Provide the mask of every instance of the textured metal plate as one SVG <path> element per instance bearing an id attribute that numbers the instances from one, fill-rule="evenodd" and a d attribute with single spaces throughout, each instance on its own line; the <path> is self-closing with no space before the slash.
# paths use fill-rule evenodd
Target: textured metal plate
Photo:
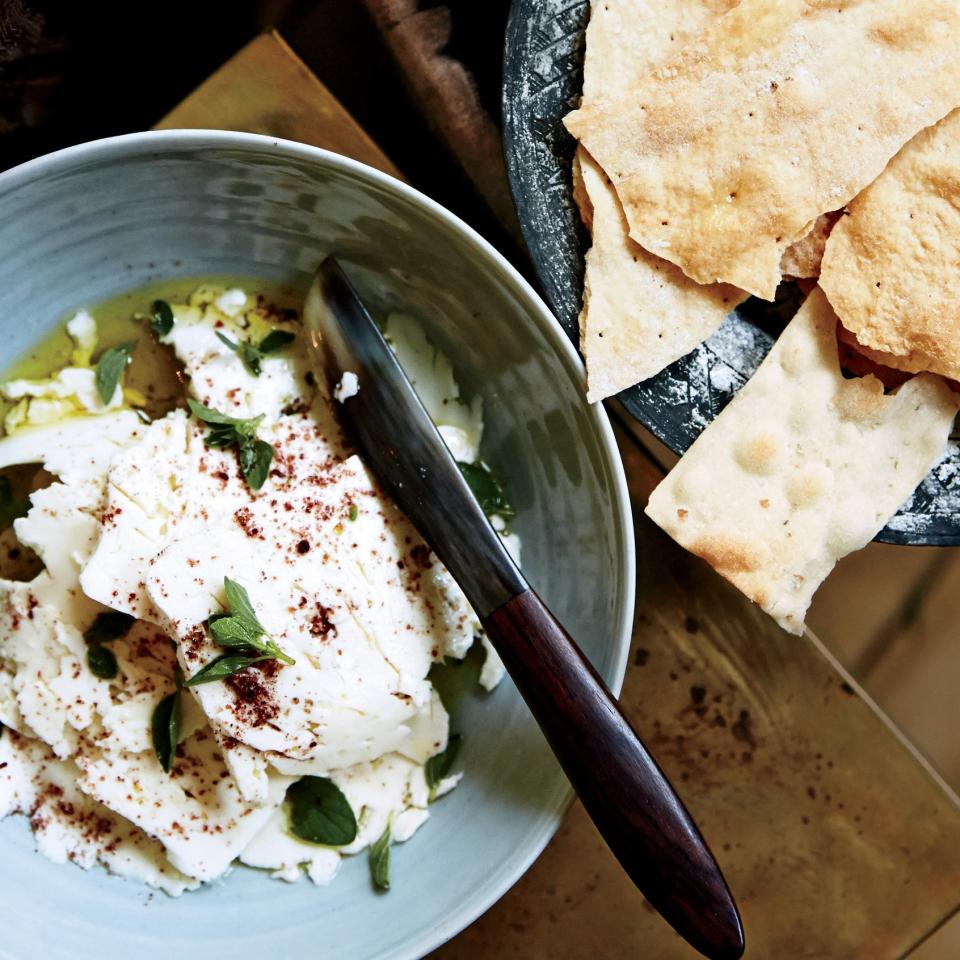
<path id="1" fill-rule="evenodd" d="M 588 0 L 514 0 L 506 34 L 503 105 L 507 168 L 526 244 L 548 301 L 567 334 L 577 344 L 584 257 L 588 242 L 572 197 L 570 169 L 575 143 L 562 126 L 562 117 L 577 104 L 581 90 L 583 42 L 590 6 Z M 755 371 L 801 298 L 794 285 L 783 284 L 773 305 L 752 298 L 734 312 L 711 338 L 653 378 L 618 395 L 627 410 L 673 450 L 683 452 Z M 954 442 L 947 458 L 932 472 L 876 539 L 897 544 L 960 545 L 960 453 Z"/>

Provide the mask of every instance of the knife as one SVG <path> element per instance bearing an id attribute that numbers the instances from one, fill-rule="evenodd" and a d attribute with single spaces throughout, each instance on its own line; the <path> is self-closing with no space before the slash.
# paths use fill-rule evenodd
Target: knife
<path id="1" fill-rule="evenodd" d="M 328 383 L 331 395 L 346 371 L 357 375 L 358 391 L 338 405 L 342 420 L 369 468 L 461 587 L 591 818 L 622 866 L 646 899 L 686 941 L 711 960 L 737 960 L 745 947 L 741 919 L 720 868 L 675 791 L 624 716 L 609 690 L 575 643 L 523 577 L 490 524 L 389 346 L 336 259 L 329 256 L 320 266 L 305 302 L 304 320 L 317 368 Z"/>

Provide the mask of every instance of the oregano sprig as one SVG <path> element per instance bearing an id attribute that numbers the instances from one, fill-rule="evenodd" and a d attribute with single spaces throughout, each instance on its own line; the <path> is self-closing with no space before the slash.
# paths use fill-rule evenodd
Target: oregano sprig
<path id="1" fill-rule="evenodd" d="M 113 680 L 117 675 L 119 669 L 115 653 L 103 644 L 122 638 L 129 632 L 135 622 L 135 617 L 119 611 L 110 610 L 100 613 L 83 634 L 84 639 L 88 645 L 87 664 L 92 673 L 100 679 Z"/>
<path id="2" fill-rule="evenodd" d="M 515 512 L 509 503 L 502 487 L 490 469 L 482 462 L 468 463 L 458 461 L 457 466 L 485 514 L 489 517 L 499 516 L 504 520 L 509 521 L 515 517 Z"/>
<path id="3" fill-rule="evenodd" d="M 111 400 L 127 366 L 130 362 L 135 344 L 131 342 L 125 342 L 103 352 L 98 360 L 95 370 L 95 385 L 99 396 L 104 404 L 108 404 Z"/>
<path id="4" fill-rule="evenodd" d="M 216 335 L 230 350 L 237 354 L 246 369 L 254 376 L 259 376 L 262 371 L 262 361 L 265 356 L 278 351 L 295 339 L 295 333 L 278 329 L 274 329 L 261 340 L 259 344 L 242 340 L 235 342 L 217 330 Z"/>
<path id="5" fill-rule="evenodd" d="M 171 770 L 181 736 L 182 707 L 181 696 L 181 689 L 183 685 L 183 675 L 178 663 L 175 667 L 175 690 L 160 701 L 154 710 L 151 720 L 151 731 L 155 751 L 162 768 L 167 774 Z"/>
<path id="6" fill-rule="evenodd" d="M 444 750 L 428 759 L 425 765 L 425 777 L 429 792 L 428 801 L 432 802 L 436 799 L 437 793 L 442 782 L 449 773 L 459 751 L 462 740 L 460 734 L 453 734 L 449 737 L 447 746 Z"/>
<path id="7" fill-rule="evenodd" d="M 300 839 L 312 843 L 329 846 L 341 846 L 351 843 L 356 837 L 358 829 L 356 817 L 346 797 L 337 785 L 329 777 L 305 776 L 289 787 L 286 796 L 289 807 L 289 820 L 291 832 Z"/>
<path id="8" fill-rule="evenodd" d="M 225 679 L 255 663 L 267 660 L 278 660 L 291 665 L 295 663 L 294 659 L 284 652 L 268 634 L 258 619 L 244 587 L 226 576 L 224 584 L 228 613 L 211 616 L 206 623 L 210 636 L 220 645 L 230 652 L 219 655 L 186 681 L 186 686 L 193 686 Z"/>
<path id="9" fill-rule="evenodd" d="M 205 439 L 206 445 L 212 448 L 232 448 L 236 450 L 241 472 L 251 489 L 259 490 L 266 480 L 276 451 L 271 444 L 256 437 L 256 430 L 264 415 L 248 419 L 233 418 L 189 398 L 187 403 L 194 416 L 210 428 Z"/>
<path id="10" fill-rule="evenodd" d="M 385 829 L 376 842 L 369 847 L 369 863 L 372 882 L 377 889 L 385 891 L 390 889 L 390 852 L 392 837 L 392 813 Z"/>
<path id="11" fill-rule="evenodd" d="M 150 320 L 150 324 L 153 332 L 160 338 L 164 337 L 170 333 L 174 325 L 175 321 L 174 315 L 170 304 L 164 300 L 158 299 L 153 302 L 152 307 L 152 316 Z"/>

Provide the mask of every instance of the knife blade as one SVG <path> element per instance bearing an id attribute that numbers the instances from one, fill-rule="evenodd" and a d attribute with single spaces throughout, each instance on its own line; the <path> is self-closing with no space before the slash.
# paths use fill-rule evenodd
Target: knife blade
<path id="1" fill-rule="evenodd" d="M 715 960 L 736 960 L 744 951 L 743 929 L 734 900 L 717 863 L 675 791 L 631 727 L 596 671 L 524 578 L 481 509 L 413 387 L 344 271 L 332 256 L 320 265 L 304 306 L 304 320 L 316 365 L 332 393 L 348 371 L 356 376 L 358 389 L 337 405 L 343 422 L 370 469 L 461 587 L 592 819 L 630 877 L 660 914 L 697 950 Z"/>

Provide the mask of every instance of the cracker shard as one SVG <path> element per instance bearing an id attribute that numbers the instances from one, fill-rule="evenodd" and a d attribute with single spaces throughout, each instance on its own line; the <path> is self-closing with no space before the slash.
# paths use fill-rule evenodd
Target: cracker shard
<path id="1" fill-rule="evenodd" d="M 674 263 L 698 283 L 727 282 L 772 301 L 785 248 L 801 237 L 820 214 L 841 208 L 881 173 L 889 159 L 917 132 L 939 120 L 960 103 L 960 5 L 950 0 L 841 0 L 744 0 L 654 74 L 639 78 L 627 92 L 587 103 L 564 121 L 613 181 L 628 219 L 631 236 L 646 249 Z"/>
<path id="2" fill-rule="evenodd" d="M 958 404 L 944 381 L 927 373 L 913 378 L 892 394 L 884 394 L 882 384 L 873 376 L 847 380 L 840 374 L 836 336 L 837 318 L 822 292 L 816 288 L 787 327 L 756 374 L 698 439 L 651 496 L 645 512 L 678 543 L 706 560 L 790 632 L 800 634 L 812 595 L 839 558 L 869 543 L 944 453 Z"/>
<path id="3" fill-rule="evenodd" d="M 651 377 L 707 339 L 746 296 L 737 288 L 722 284 L 700 285 L 690 280 L 676 266 L 649 253 L 630 239 L 624 214 L 608 180 L 589 155 L 578 151 L 581 183 L 591 213 L 593 245 L 586 257 L 583 306 L 580 317 L 581 347 L 587 364 L 588 402 L 595 402 Z"/>
<path id="4" fill-rule="evenodd" d="M 586 258 L 583 305 L 580 316 L 581 349 L 587 365 L 588 401 L 597 402 L 656 374 L 713 334 L 746 294 L 728 285 L 701 285 L 687 278 L 678 267 L 648 252 L 629 238 L 629 227 L 612 184 L 582 147 L 577 152 L 573 167 L 573 194 L 583 220 L 592 235 L 593 246 Z M 593 4 L 587 30 L 583 93 L 585 102 L 626 91 L 659 62 L 678 52 L 686 42 L 737 2 L 737 0 L 674 0 L 669 4 L 647 0 L 606 0 Z"/>
<path id="5" fill-rule="evenodd" d="M 880 363 L 907 371 L 927 370 L 960 379 L 960 117 L 957 109 L 934 127 L 924 130 L 904 147 L 875 182 L 854 199 L 826 245 L 821 284 L 846 329 L 852 332 L 862 347 L 881 352 Z"/>

